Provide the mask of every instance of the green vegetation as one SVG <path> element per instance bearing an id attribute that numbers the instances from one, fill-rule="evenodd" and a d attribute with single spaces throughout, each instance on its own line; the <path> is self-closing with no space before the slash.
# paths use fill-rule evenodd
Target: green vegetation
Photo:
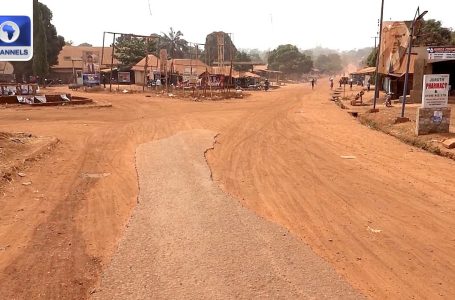
<path id="1" fill-rule="evenodd" d="M 286 74 L 293 75 L 301 75 L 307 73 L 311 70 L 313 66 L 313 62 L 311 57 L 299 51 L 299 49 L 295 45 L 288 44 L 284 45 L 280 45 L 277 49 L 271 51 L 268 61 L 269 65 L 269 69 L 279 71 L 281 71 Z"/>

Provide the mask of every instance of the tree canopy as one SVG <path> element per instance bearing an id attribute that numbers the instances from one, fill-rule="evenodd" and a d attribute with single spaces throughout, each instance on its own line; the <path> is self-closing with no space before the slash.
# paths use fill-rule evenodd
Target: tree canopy
<path id="1" fill-rule="evenodd" d="M 156 54 L 157 50 L 157 39 L 149 39 L 148 44 L 145 38 L 141 38 L 128 35 L 122 35 L 116 39 L 115 48 L 115 58 L 119 60 L 123 65 L 128 66 L 132 66 L 136 64 L 145 57 L 145 53 L 151 53 Z"/>
<path id="2" fill-rule="evenodd" d="M 369 55 L 364 63 L 369 67 L 374 67 L 376 66 L 377 56 L 377 48 L 373 48 Z"/>
<path id="3" fill-rule="evenodd" d="M 240 52 L 237 52 L 235 59 L 236 62 L 251 62 L 252 60 L 250 56 L 247 52 L 243 51 L 238 51 Z M 251 69 L 251 65 L 235 65 L 234 68 L 235 70 L 240 71 L 248 71 Z"/>
<path id="4" fill-rule="evenodd" d="M 318 57 L 315 62 L 315 67 L 319 69 L 320 69 L 320 71 L 327 74 L 330 73 L 335 73 L 340 72 L 343 68 L 343 67 L 340 55 L 336 53 L 331 53 L 333 54 L 322 55 L 318 56 Z"/>
<path id="5" fill-rule="evenodd" d="M 308 73 L 313 66 L 313 61 L 310 57 L 300 52 L 298 48 L 295 45 L 287 44 L 285 45 L 281 45 L 270 53 L 268 60 L 269 65 L 269 69 L 278 71 L 282 71 L 283 73 L 290 74 L 300 75 L 304 73 Z"/>
<path id="6" fill-rule="evenodd" d="M 431 20 L 426 20 L 422 21 L 420 28 L 417 32 L 417 38 L 414 45 L 423 46 L 440 46 L 455 45 L 453 38 L 453 34 L 454 34 L 450 28 L 443 27 L 441 22 L 433 19 L 429 19 Z"/>
<path id="7" fill-rule="evenodd" d="M 13 63 L 16 75 L 19 81 L 22 75 L 29 75 L 32 73 L 41 77 L 45 76 L 49 71 L 49 67 L 58 63 L 58 56 L 62 48 L 65 44 L 64 38 L 58 34 L 56 29 L 52 22 L 53 15 L 49 8 L 45 5 L 36 0 L 33 1 L 34 14 L 33 26 L 34 30 L 33 35 L 34 42 L 34 56 L 32 60 L 28 62 L 15 62 Z M 37 41 L 45 41 L 45 43 L 39 42 Z"/>
<path id="8" fill-rule="evenodd" d="M 168 56 L 172 58 L 184 58 L 188 51 L 188 43 L 183 37 L 183 33 L 179 30 L 175 32 L 171 26 L 168 34 L 162 32 L 162 38 L 160 42 L 160 48 L 167 49 Z"/>

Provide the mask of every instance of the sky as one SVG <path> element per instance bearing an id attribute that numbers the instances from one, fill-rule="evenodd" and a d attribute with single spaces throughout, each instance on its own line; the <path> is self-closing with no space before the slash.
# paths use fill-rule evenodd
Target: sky
<path id="1" fill-rule="evenodd" d="M 281 44 L 293 44 L 304 50 L 318 46 L 341 50 L 357 49 L 374 45 L 374 38 L 377 34 L 380 15 L 381 0 L 347 0 L 335 1 L 323 0 L 305 1 L 277 0 L 273 1 L 265 0 L 198 1 L 178 0 L 167 1 L 145 0 L 80 0 L 74 1 L 52 0 L 39 0 L 52 10 L 54 16 L 53 21 L 59 34 L 72 41 L 76 45 L 85 42 L 98 46 L 102 45 L 104 31 L 131 33 L 146 35 L 153 33 L 169 32 L 169 28 L 182 31 L 186 40 L 195 43 L 204 43 L 206 35 L 214 31 L 223 31 L 232 34 L 232 38 L 237 48 L 266 50 L 275 48 Z M 429 10 L 425 18 L 440 20 L 445 27 L 455 28 L 455 19 L 453 15 L 455 8 L 455 0 L 385 0 L 384 20 L 412 20 L 419 5 L 421 11 Z"/>

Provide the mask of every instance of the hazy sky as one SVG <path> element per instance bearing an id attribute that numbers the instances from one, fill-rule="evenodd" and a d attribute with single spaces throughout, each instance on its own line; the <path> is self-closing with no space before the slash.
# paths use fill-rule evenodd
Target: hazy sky
<path id="1" fill-rule="evenodd" d="M 267 0 L 195 1 L 173 0 L 169 1 L 143 0 L 112 0 L 108 1 L 84 0 L 65 1 L 61 0 L 40 0 L 52 10 L 54 15 L 53 22 L 59 33 L 69 40 L 73 40 L 76 45 L 85 42 L 95 45 L 102 45 L 103 31 L 112 31 L 141 34 L 168 32 L 171 26 L 176 30 L 181 30 L 188 41 L 203 43 L 207 34 L 213 31 L 223 31 L 231 33 L 235 44 L 238 48 L 257 48 L 265 50 L 288 42 L 304 49 L 320 46 L 343 50 L 373 46 L 377 28 L 377 21 L 380 15 L 380 0 L 347 0 L 333 1 L 325 0 L 303 1 L 280 0 L 272 1 Z M 429 11 L 425 18 L 441 20 L 444 26 L 455 28 L 455 0 L 385 0 L 384 20 L 412 20 L 418 5 L 423 10 Z M 230 7 L 220 3 L 231 3 Z"/>

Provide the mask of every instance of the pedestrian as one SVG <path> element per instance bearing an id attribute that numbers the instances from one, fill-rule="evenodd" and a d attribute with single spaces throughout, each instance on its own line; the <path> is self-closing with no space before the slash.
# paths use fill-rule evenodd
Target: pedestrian
<path id="1" fill-rule="evenodd" d="M 105 89 L 106 87 L 106 77 L 104 73 L 102 75 L 102 82 Z"/>
<path id="2" fill-rule="evenodd" d="M 370 91 L 371 87 L 370 81 L 368 81 L 367 83 L 367 87 L 368 93 Z"/>
<path id="3" fill-rule="evenodd" d="M 349 82 L 350 88 L 351 91 L 353 87 L 353 79 L 351 78 Z"/>
<path id="4" fill-rule="evenodd" d="M 330 80 L 330 85 L 331 91 L 333 89 L 334 83 L 333 81 L 335 80 L 331 77 Z"/>
<path id="5" fill-rule="evenodd" d="M 341 89 L 342 85 L 342 79 L 340 79 L 339 82 L 339 86 Z"/>
<path id="6" fill-rule="evenodd" d="M 314 89 L 315 83 L 315 79 L 313 78 L 312 77 L 311 82 L 312 89 Z"/>

